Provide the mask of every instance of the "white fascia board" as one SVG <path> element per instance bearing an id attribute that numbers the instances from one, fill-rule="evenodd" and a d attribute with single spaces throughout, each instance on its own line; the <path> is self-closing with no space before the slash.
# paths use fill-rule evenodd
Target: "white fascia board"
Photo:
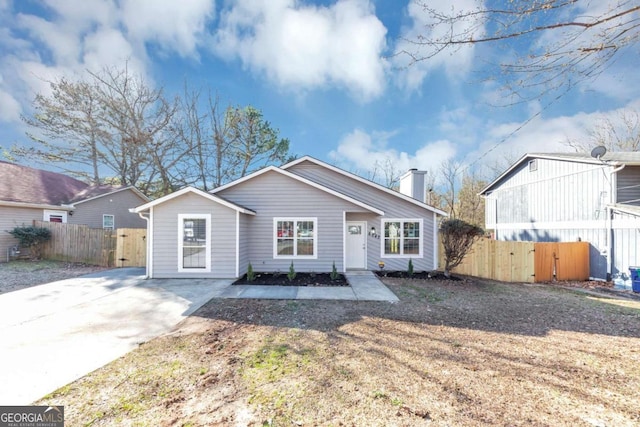
<path id="1" fill-rule="evenodd" d="M 73 210 L 73 207 L 69 205 L 51 205 L 47 204 L 27 203 L 23 202 L 3 201 L 0 200 L 0 206 L 5 206 L 23 208 L 30 208 L 52 210 L 61 210 L 68 211 Z"/>
<path id="2" fill-rule="evenodd" d="M 361 177 L 339 168 L 331 165 L 309 156 L 305 156 L 295 160 L 281 167 L 285 170 L 304 161 L 308 161 L 317 165 L 333 171 L 342 175 L 353 179 L 360 182 L 404 200 L 428 210 L 434 212 L 439 215 L 447 217 L 447 213 L 441 210 L 425 204 L 409 196 L 403 194 Z"/>

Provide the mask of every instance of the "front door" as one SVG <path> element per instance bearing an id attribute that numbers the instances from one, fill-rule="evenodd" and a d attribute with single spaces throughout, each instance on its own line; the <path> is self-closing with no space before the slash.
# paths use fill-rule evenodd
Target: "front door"
<path id="1" fill-rule="evenodd" d="M 346 269 L 366 269 L 366 222 L 352 222 L 350 221 L 346 223 Z"/>

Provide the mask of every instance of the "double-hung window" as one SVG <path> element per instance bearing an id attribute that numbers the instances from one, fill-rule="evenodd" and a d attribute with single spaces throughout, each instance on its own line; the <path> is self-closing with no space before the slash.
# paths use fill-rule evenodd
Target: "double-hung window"
<path id="1" fill-rule="evenodd" d="M 274 218 L 274 258 L 317 258 L 317 218 Z"/>
<path id="2" fill-rule="evenodd" d="M 179 214 L 178 219 L 179 223 L 178 242 L 178 270 L 182 272 L 195 272 L 200 271 L 209 272 L 211 269 L 211 214 Z"/>
<path id="3" fill-rule="evenodd" d="M 382 257 L 422 257 L 422 238 L 421 233 L 423 224 L 422 219 L 384 219 L 383 223 Z"/>
<path id="4" fill-rule="evenodd" d="M 103 214 L 103 229 L 112 230 L 114 229 L 114 215 L 108 214 Z"/>

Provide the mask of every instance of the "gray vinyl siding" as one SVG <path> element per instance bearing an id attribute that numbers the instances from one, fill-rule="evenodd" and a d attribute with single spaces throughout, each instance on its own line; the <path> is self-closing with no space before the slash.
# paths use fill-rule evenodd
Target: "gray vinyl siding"
<path id="1" fill-rule="evenodd" d="M 115 228 L 146 228 L 146 221 L 140 218 L 138 214 L 129 212 L 129 208 L 134 208 L 148 202 L 131 190 L 124 190 L 112 194 L 108 194 L 85 202 L 77 203 L 72 215 L 68 215 L 68 223 L 75 224 L 82 224 L 86 225 L 90 228 L 103 228 L 103 214 L 114 215 L 114 224 Z"/>
<path id="2" fill-rule="evenodd" d="M 423 250 L 422 257 L 387 258 L 381 256 L 382 237 L 376 238 L 369 236 L 367 240 L 367 265 L 370 270 L 378 269 L 378 262 L 383 260 L 387 270 L 406 270 L 409 258 L 411 258 L 416 271 L 429 271 L 438 268 L 434 261 L 434 248 L 437 236 L 434 236 L 434 213 L 423 205 L 417 205 L 362 182 L 326 168 L 306 161 L 290 167 L 288 171 L 309 179 L 386 212 L 384 218 L 411 219 L 423 219 L 423 227 L 421 231 Z M 369 213 L 365 216 L 347 215 L 348 220 L 367 220 L 367 229 L 374 225 L 378 233 L 382 233 L 382 221 L 383 217 Z"/>
<path id="3" fill-rule="evenodd" d="M 627 203 L 633 205 L 640 206 L 640 166 L 627 166 L 617 173 L 617 203 Z"/>
<path id="4" fill-rule="evenodd" d="M 34 220 L 43 221 L 43 209 L 31 208 L 0 206 L 0 262 L 7 262 L 7 249 L 18 244 L 18 240 L 8 233 L 6 233 L 16 227 L 23 226 L 32 226 Z"/>
<path id="5" fill-rule="evenodd" d="M 153 207 L 153 277 L 158 278 L 207 278 L 235 278 L 236 234 L 236 210 L 227 207 L 195 194 L 186 194 Z M 178 214 L 211 214 L 211 272 L 207 273 L 200 272 L 194 273 L 178 271 Z"/>
<path id="6" fill-rule="evenodd" d="M 257 177 L 235 185 L 215 194 L 232 202 L 255 211 L 256 215 L 246 221 L 242 233 L 247 235 L 248 259 L 256 272 L 287 272 L 292 261 L 297 272 L 330 272 L 334 261 L 339 272 L 343 270 L 344 225 L 344 212 L 368 212 L 368 210 L 324 191 L 274 171 L 268 171 Z M 298 218 L 317 218 L 317 229 L 315 234 L 318 254 L 316 259 L 300 258 L 289 259 L 275 258 L 273 254 L 274 236 L 274 221 L 275 217 Z"/>

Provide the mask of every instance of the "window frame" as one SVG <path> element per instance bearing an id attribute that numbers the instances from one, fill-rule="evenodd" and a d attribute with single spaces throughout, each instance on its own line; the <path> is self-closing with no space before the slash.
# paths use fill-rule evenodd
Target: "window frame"
<path id="1" fill-rule="evenodd" d="M 381 243 L 381 258 L 402 258 L 406 259 L 413 258 L 423 258 L 424 228 L 424 222 L 422 218 L 382 218 L 381 223 L 380 239 Z M 387 239 L 385 236 L 385 223 L 400 222 L 400 236 L 399 247 L 402 253 L 396 254 L 385 254 L 385 243 Z M 405 237 L 403 232 L 405 223 L 418 223 L 419 230 L 418 228 L 419 235 L 417 239 L 419 244 L 418 249 L 418 254 L 404 254 L 404 241 Z"/>
<path id="2" fill-rule="evenodd" d="M 212 234 L 211 223 L 211 214 L 178 214 L 178 234 L 177 232 L 178 244 L 177 258 L 178 264 L 178 272 L 189 273 L 211 272 L 211 238 Z M 184 222 L 189 219 L 205 219 L 205 234 L 206 238 L 205 245 L 205 267 L 184 267 Z"/>
<path id="3" fill-rule="evenodd" d="M 115 230 L 115 215 L 111 214 L 103 214 L 103 221 L 102 219 L 103 225 L 103 229 L 112 230 L 112 231 Z M 112 224 L 111 226 L 105 226 L 105 220 L 107 217 L 111 217 L 112 221 L 111 220 Z"/>
<path id="4" fill-rule="evenodd" d="M 273 217 L 273 228 L 272 232 L 273 242 L 273 259 L 318 259 L 318 222 L 317 217 Z M 294 222 L 293 228 L 296 229 L 299 222 L 313 222 L 313 255 L 297 255 L 298 238 L 295 236 L 291 239 L 294 243 L 293 255 L 278 255 L 278 222 Z"/>

